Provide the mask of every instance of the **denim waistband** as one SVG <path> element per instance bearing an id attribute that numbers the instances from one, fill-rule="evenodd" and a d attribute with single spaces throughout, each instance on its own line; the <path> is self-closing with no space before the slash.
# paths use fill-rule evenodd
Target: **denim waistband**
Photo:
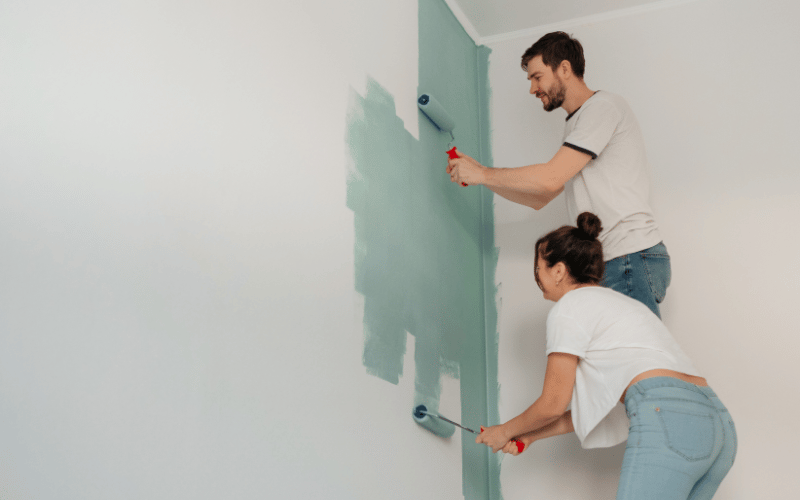
<path id="1" fill-rule="evenodd" d="M 646 391 L 654 389 L 665 388 L 674 388 L 692 391 L 708 398 L 713 406 L 720 410 L 728 411 L 721 402 L 715 392 L 709 386 L 698 386 L 673 377 L 653 377 L 639 381 L 628 389 L 625 398 L 626 407 L 633 396 L 638 395 L 644 395 Z"/>

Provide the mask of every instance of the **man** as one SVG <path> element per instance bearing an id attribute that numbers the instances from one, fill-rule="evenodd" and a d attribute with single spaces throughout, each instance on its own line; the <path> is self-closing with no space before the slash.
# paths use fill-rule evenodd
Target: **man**
<path id="1" fill-rule="evenodd" d="M 484 186 L 510 200 L 539 210 L 564 191 L 569 214 L 574 225 L 579 214 L 586 211 L 596 214 L 602 222 L 603 230 L 599 238 L 602 243 L 606 268 L 601 284 L 641 301 L 660 317 L 659 304 L 664 298 L 671 276 L 669 257 L 649 205 L 649 182 L 643 137 L 633 112 L 622 98 L 609 92 L 590 90 L 583 79 L 585 64 L 582 45 L 563 31 L 544 35 L 522 55 L 522 66 L 531 84 L 530 93 L 540 99 L 546 112 L 562 107 L 567 113 L 563 144 L 549 162 L 515 168 L 488 168 L 458 151 L 459 158 L 449 160 L 447 170 L 453 182 Z"/>

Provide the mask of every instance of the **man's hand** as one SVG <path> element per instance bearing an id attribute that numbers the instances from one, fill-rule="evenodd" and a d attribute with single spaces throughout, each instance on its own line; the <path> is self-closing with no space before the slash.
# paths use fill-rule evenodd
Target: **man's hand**
<path id="1" fill-rule="evenodd" d="M 458 158 L 449 159 L 446 171 L 450 174 L 451 182 L 460 183 L 470 185 L 476 185 L 483 184 L 487 167 L 482 165 L 470 156 L 464 154 L 456 149 L 456 153 L 458 154 Z"/>

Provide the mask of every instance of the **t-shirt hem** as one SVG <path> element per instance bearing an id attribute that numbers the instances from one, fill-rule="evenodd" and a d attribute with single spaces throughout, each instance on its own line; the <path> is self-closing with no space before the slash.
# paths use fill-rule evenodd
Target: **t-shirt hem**
<path id="1" fill-rule="evenodd" d="M 650 234 L 645 238 L 637 238 L 635 233 L 629 233 L 624 246 L 620 244 L 615 245 L 611 248 L 603 247 L 604 261 L 606 262 L 622 256 L 639 252 L 650 248 L 664 241 L 659 231 L 656 229 L 650 231 Z M 635 244 L 631 245 L 630 241 L 635 239 Z"/>

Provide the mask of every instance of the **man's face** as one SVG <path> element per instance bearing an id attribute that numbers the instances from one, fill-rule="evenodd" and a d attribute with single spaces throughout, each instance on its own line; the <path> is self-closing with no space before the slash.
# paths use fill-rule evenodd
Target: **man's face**
<path id="1" fill-rule="evenodd" d="M 541 56 L 537 56 L 530 60 L 527 66 L 527 76 L 531 84 L 530 93 L 541 99 L 544 110 L 549 112 L 560 107 L 564 102 L 566 94 L 566 87 L 563 82 L 557 74 L 553 72 L 551 68 L 543 63 Z"/>

